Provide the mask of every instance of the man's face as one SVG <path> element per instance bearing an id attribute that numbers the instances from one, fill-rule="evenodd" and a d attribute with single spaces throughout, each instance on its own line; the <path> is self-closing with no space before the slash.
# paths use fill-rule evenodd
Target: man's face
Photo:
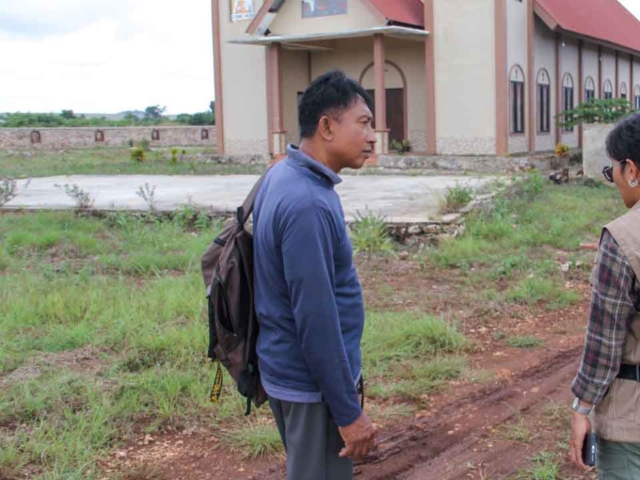
<path id="1" fill-rule="evenodd" d="M 638 179 L 638 170 L 634 163 L 630 161 L 621 162 L 612 159 L 612 174 L 614 182 L 625 204 L 628 208 L 632 208 L 636 204 L 638 195 L 638 188 L 631 187 L 629 184 L 630 181 Z"/>
<path id="2" fill-rule="evenodd" d="M 333 165 L 339 170 L 343 168 L 359 169 L 364 165 L 365 161 L 371 157 L 375 151 L 376 136 L 372 126 L 373 116 L 364 99 L 360 97 L 338 117 L 330 118 L 331 130 L 331 141 L 326 145 Z"/>

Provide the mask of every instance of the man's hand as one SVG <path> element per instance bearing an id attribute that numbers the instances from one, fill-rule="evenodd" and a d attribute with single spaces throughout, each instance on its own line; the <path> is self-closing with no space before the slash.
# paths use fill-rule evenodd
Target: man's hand
<path id="1" fill-rule="evenodd" d="M 345 443 L 345 447 L 340 452 L 340 457 L 347 457 L 353 459 L 360 459 L 366 456 L 369 451 L 375 446 L 375 430 L 369 418 L 363 413 L 355 422 L 348 426 L 344 427 L 339 427 L 339 431 Z"/>
<path id="2" fill-rule="evenodd" d="M 572 424 L 570 442 L 570 451 L 569 453 L 571 461 L 577 466 L 583 470 L 588 470 L 591 468 L 583 463 L 582 452 L 584 441 L 586 436 L 591 430 L 591 424 L 588 416 L 586 415 L 580 414 L 574 411 L 572 419 Z"/>

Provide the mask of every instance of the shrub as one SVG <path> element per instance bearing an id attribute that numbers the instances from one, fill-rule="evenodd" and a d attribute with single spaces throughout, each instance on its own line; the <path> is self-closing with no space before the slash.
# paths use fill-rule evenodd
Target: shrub
<path id="1" fill-rule="evenodd" d="M 131 149 L 130 154 L 132 160 L 136 162 L 141 163 L 145 161 L 146 159 L 146 152 L 143 148 L 139 147 L 135 147 Z"/>

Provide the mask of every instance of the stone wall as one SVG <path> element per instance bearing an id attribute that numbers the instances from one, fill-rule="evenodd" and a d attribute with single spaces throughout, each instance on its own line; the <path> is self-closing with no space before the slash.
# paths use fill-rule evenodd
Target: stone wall
<path id="1" fill-rule="evenodd" d="M 584 125 L 583 142 L 583 166 L 585 175 L 593 178 L 602 179 L 601 173 L 604 167 L 610 165 L 611 163 L 606 152 L 606 138 L 615 125 L 609 124 L 605 125 L 599 124 L 590 124 Z"/>
<path id="2" fill-rule="evenodd" d="M 554 170 L 565 167 L 569 163 L 569 159 L 558 158 L 553 155 L 544 155 L 509 157 L 489 156 L 438 155 L 432 156 L 424 156 L 408 154 L 404 156 L 394 155 L 379 155 L 376 167 L 404 170 L 419 169 L 441 171 L 461 172 L 466 171 L 482 173 L 500 173 L 535 168 L 542 171 Z"/>
<path id="3" fill-rule="evenodd" d="M 0 128 L 0 149 L 32 149 L 53 150 L 70 148 L 121 147 L 128 147 L 130 141 L 137 142 L 144 139 L 148 140 L 152 146 L 165 147 L 200 146 L 216 147 L 216 128 L 212 126 L 195 127 L 191 126 L 150 126 L 146 127 L 107 127 L 101 128 L 89 127 L 67 128 Z"/>

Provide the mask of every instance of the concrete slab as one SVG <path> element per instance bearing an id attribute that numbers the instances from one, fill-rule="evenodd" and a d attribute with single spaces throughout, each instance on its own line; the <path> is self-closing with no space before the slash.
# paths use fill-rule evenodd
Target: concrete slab
<path id="1" fill-rule="evenodd" d="M 94 208 L 101 210 L 126 210 L 133 211 L 148 210 L 147 204 L 135 193 L 146 183 L 155 187 L 155 206 L 158 211 L 171 211 L 190 200 L 197 205 L 211 207 L 218 212 L 234 212 L 259 177 L 250 175 L 222 176 L 168 176 L 156 175 L 92 176 L 63 176 L 32 179 L 29 184 L 24 180 L 18 181 L 18 196 L 4 207 L 15 209 L 71 209 L 75 207 L 75 201 L 54 185 L 75 184 L 95 198 Z M 419 176 L 353 176 L 345 175 L 343 183 L 337 187 L 348 221 L 358 212 L 369 211 L 385 217 L 389 222 L 416 223 L 428 222 L 439 217 L 439 204 L 448 188 L 459 185 L 477 189 L 491 181 L 493 177 Z"/>

